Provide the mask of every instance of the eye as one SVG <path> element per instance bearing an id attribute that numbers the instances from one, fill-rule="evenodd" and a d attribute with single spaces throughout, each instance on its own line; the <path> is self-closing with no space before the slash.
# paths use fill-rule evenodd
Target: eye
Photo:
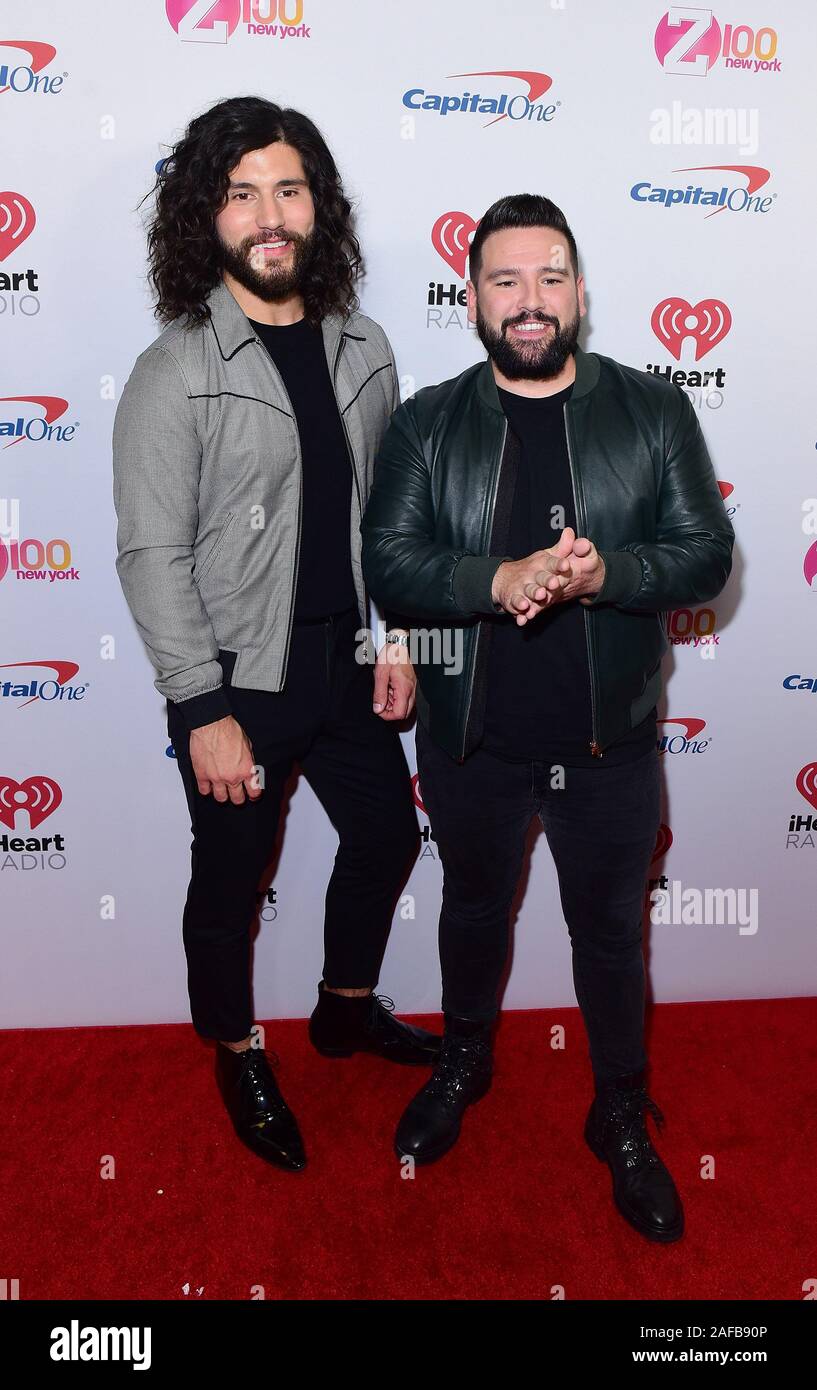
<path id="1" fill-rule="evenodd" d="M 280 196 L 285 197 L 292 197 L 297 196 L 300 190 L 292 188 L 293 189 L 286 189 L 280 190 Z"/>
<path id="2" fill-rule="evenodd" d="M 246 190 L 236 190 L 232 196 L 233 200 L 237 200 L 242 199 L 249 197 L 249 192 Z"/>

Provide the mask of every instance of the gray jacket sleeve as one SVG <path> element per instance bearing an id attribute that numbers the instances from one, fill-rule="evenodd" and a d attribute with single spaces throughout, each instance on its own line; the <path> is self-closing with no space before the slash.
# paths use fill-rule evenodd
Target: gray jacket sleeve
<path id="1" fill-rule="evenodd" d="M 214 631 L 193 577 L 194 543 L 197 532 L 201 448 L 186 387 L 178 362 L 163 348 L 152 347 L 139 356 L 125 387 L 116 412 L 113 435 L 113 495 L 118 521 L 116 567 L 126 600 L 157 674 L 154 686 L 168 699 L 177 703 L 189 727 L 196 727 L 231 713 Z"/>

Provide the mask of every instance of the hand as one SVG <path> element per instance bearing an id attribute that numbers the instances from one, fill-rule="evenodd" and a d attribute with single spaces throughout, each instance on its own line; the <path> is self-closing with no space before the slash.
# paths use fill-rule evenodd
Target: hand
<path id="1" fill-rule="evenodd" d="M 373 710 L 384 720 L 400 720 L 408 717 L 414 708 L 416 689 L 416 675 L 406 647 L 399 643 L 385 643 L 377 657 L 374 676 Z"/>
<path id="2" fill-rule="evenodd" d="M 495 572 L 492 587 L 492 599 L 514 618 L 520 627 L 535 617 L 560 597 L 572 577 L 572 568 L 569 557 L 572 553 L 575 534 L 571 528 L 565 528 L 556 545 L 548 549 L 538 551 L 518 561 L 504 561 Z"/>
<path id="3" fill-rule="evenodd" d="M 246 794 L 252 802 L 261 796 L 262 788 L 255 782 L 254 759 L 251 744 L 244 731 L 232 715 L 218 720 L 191 731 L 189 749 L 192 764 L 199 792 L 204 796 L 212 792 L 217 802 L 225 802 L 229 799 L 233 804 L 243 804 Z"/>
<path id="4" fill-rule="evenodd" d="M 577 538 L 574 542 L 572 557 L 572 564 L 575 574 L 580 577 L 582 588 L 575 591 L 577 596 L 581 593 L 579 601 L 586 605 L 590 600 L 603 586 L 606 574 L 606 567 L 594 544 L 588 538 Z"/>

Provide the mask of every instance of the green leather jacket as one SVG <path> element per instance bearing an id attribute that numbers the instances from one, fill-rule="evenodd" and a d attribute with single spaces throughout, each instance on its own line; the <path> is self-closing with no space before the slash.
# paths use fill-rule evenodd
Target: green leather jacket
<path id="1" fill-rule="evenodd" d="M 681 388 L 662 378 L 578 349 L 574 389 L 564 411 L 578 532 L 594 541 L 607 567 L 603 587 L 584 610 L 592 697 L 592 752 L 599 756 L 647 715 L 661 691 L 661 658 L 667 647 L 666 614 L 674 609 L 708 602 L 721 591 L 730 573 L 734 536 L 693 406 Z M 419 642 L 417 713 L 434 741 L 460 762 L 479 744 L 482 733 L 488 651 L 496 608 L 491 595 L 492 579 L 505 554 L 519 447 L 502 411 L 490 362 L 486 361 L 439 385 L 420 390 L 394 412 L 376 460 L 373 486 L 362 522 L 362 564 L 367 587 L 378 602 L 439 633 L 439 645 Z M 461 638 L 462 668 L 440 661 L 440 652 L 456 653 L 456 632 Z"/>

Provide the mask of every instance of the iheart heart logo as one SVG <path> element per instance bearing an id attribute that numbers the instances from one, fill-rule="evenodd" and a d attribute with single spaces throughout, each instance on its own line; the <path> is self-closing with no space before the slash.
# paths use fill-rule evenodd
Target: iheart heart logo
<path id="1" fill-rule="evenodd" d="M 659 827 L 656 843 L 651 862 L 654 862 L 664 856 L 672 844 L 673 840 L 672 831 L 668 825 L 661 823 Z"/>
<path id="2" fill-rule="evenodd" d="M 667 348 L 676 360 L 680 360 L 682 346 L 686 337 L 692 337 L 695 343 L 695 361 L 699 360 L 726 336 L 732 326 L 732 314 L 724 302 L 713 299 L 703 300 L 692 306 L 684 299 L 672 297 L 660 302 L 653 311 L 651 318 L 651 327 L 656 336 Z"/>
<path id="3" fill-rule="evenodd" d="M 805 799 L 817 810 L 817 761 L 803 767 L 796 776 L 796 788 Z"/>
<path id="4" fill-rule="evenodd" d="M 32 776 L 19 783 L 10 777 L 0 775 L 0 821 L 11 829 L 15 829 L 15 818 L 18 810 L 24 809 L 28 811 L 30 824 L 32 830 L 56 810 L 62 800 L 62 793 L 58 784 L 52 779 L 43 775 Z"/>
<path id="5" fill-rule="evenodd" d="M 16 192 L 6 191 L 0 193 L 0 261 L 4 260 L 26 240 L 33 230 L 36 223 L 36 216 L 32 204 L 22 195 Z"/>
<path id="6" fill-rule="evenodd" d="M 414 774 L 411 780 L 414 800 L 416 805 L 422 810 L 424 814 L 428 814 L 422 800 L 419 785 L 419 774 Z"/>
<path id="7" fill-rule="evenodd" d="M 442 214 L 435 223 L 432 229 L 431 237 L 434 248 L 460 279 L 465 277 L 471 239 L 478 224 L 469 214 L 454 211 Z"/>

